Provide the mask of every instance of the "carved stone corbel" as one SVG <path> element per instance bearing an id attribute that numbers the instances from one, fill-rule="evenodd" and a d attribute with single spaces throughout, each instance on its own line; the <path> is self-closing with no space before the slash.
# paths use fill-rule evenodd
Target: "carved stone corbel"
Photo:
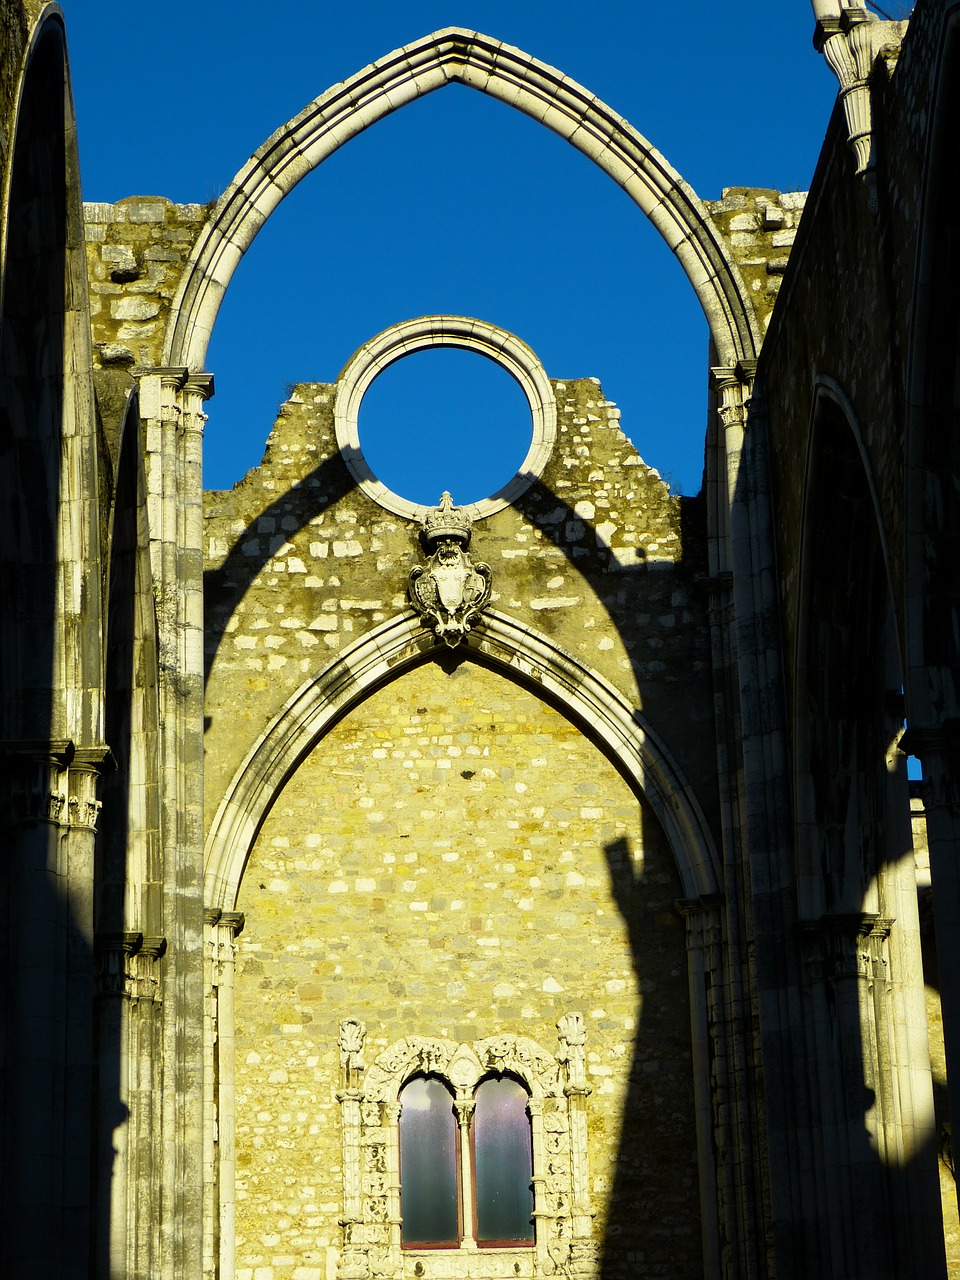
<path id="1" fill-rule="evenodd" d="M 872 215 L 877 211 L 875 158 L 872 134 L 872 107 L 869 78 L 879 57 L 895 60 L 907 28 L 906 21 L 881 20 L 858 0 L 812 0 L 817 23 L 813 41 L 838 79 L 847 127 L 848 140 L 854 155 L 856 172 L 866 183 L 868 194 L 868 208 Z"/>

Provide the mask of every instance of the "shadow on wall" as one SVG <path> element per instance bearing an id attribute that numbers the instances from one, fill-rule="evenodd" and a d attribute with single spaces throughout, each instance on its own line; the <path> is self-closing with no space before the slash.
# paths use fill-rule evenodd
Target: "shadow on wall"
<path id="1" fill-rule="evenodd" d="M 3 1275 L 64 1275 L 92 1255 L 94 1236 L 109 1236 L 109 1210 L 95 1205 L 91 1184 L 95 1122 L 115 1126 L 124 1112 L 115 1088 L 96 1122 L 91 1107 L 94 1070 L 94 973 L 91 868 L 93 858 L 92 789 L 96 768 L 87 742 L 73 742 L 65 706 L 98 654 L 85 649 L 91 635 L 64 634 L 62 561 L 84 554 L 64 537 L 78 523 L 64 506 L 81 495 L 68 491 L 63 458 L 77 459 L 78 441 L 64 429 L 64 383 L 75 371 L 65 366 L 65 350 L 73 357 L 76 337 L 65 328 L 65 309 L 74 307 L 79 205 L 62 27 L 56 16 L 45 23 L 27 57 L 11 163 L 0 341 L 0 499 L 6 525 L 0 555 L 0 752 L 5 762 L 4 855 L 0 863 L 6 957 L 0 999 L 7 1043 L 0 1069 L 3 1123 L 0 1198 L 4 1211 L 0 1266 Z M 115 1080 L 118 1064 L 107 1061 L 102 1069 Z M 75 668 L 64 658 L 74 644 Z"/>
<path id="2" fill-rule="evenodd" d="M 900 1027 L 925 1028 L 917 893 L 905 758 L 896 746 L 903 726 L 903 670 L 877 504 L 853 426 L 834 399 L 823 396 L 815 414 L 806 492 L 793 694 L 794 856 L 788 895 L 775 904 L 776 882 L 753 894 L 757 984 L 762 987 L 787 964 L 803 995 L 801 1029 L 776 1031 L 788 1047 L 782 1076 L 767 1078 L 768 1099 L 780 1099 L 780 1116 L 767 1104 L 771 1144 L 790 1129 L 793 1142 L 808 1143 L 820 1172 L 786 1203 L 774 1182 L 772 1209 L 791 1238 L 798 1274 L 853 1273 L 896 1276 L 941 1273 L 943 1258 L 937 1223 L 936 1133 L 921 1083 L 928 1064 L 919 1036 L 905 1043 Z M 762 453 L 741 469 L 736 499 L 751 504 L 750 474 L 767 470 Z M 792 929 L 794 944 L 784 953 L 783 929 Z"/>
<path id="3" fill-rule="evenodd" d="M 698 1198 L 698 1173 L 690 1027 L 676 1013 L 689 1005 L 683 921 L 674 906 L 682 891 L 657 823 L 643 806 L 641 810 L 643 865 L 638 867 L 627 839 L 618 839 L 605 847 L 612 894 L 626 925 L 640 1002 L 616 1163 L 610 1188 L 599 1274 L 606 1280 L 621 1280 L 642 1273 L 650 1255 L 655 1256 L 669 1240 L 675 1277 L 699 1280 L 703 1273 L 699 1224 L 688 1211 Z M 690 1243 L 681 1251 L 683 1237 Z M 664 1129 L 670 1138 L 664 1146 Z M 655 1142 L 653 1116 L 657 1118 Z"/>
<path id="4" fill-rule="evenodd" d="M 690 1239 L 677 1275 L 702 1275 L 700 1229 L 690 1210 L 697 1197 L 697 1167 L 689 1020 L 676 1012 L 688 1008 L 688 985 L 684 957 L 684 923 L 673 907 L 682 890 L 662 831 L 645 809 L 638 841 L 651 854 L 645 868 L 637 869 L 627 841 L 617 841 L 606 850 L 612 892 L 625 923 L 641 997 L 619 1153 L 607 1188 L 596 1192 L 597 1207 L 606 1215 L 601 1271 L 609 1278 L 635 1272 L 645 1255 L 658 1258 L 684 1237 Z M 698 773 L 707 807 L 716 811 L 716 797 L 711 792 L 712 720 L 704 602 L 694 580 L 706 567 L 703 499 L 675 499 L 683 552 L 679 565 L 640 565 L 627 571 L 611 572 L 609 554 L 589 520 L 576 559 L 564 539 L 564 510 L 571 523 L 575 518 L 562 497 L 538 482 L 517 502 L 517 509 L 556 546 L 606 610 L 614 628 L 632 641 L 638 612 L 657 617 L 677 611 L 671 600 L 681 585 L 696 618 L 676 640 L 667 679 L 648 670 L 646 663 L 663 652 L 627 646 L 646 711 L 655 706 L 685 771 L 683 747 L 693 739 L 705 751 L 690 772 Z M 232 615 L 271 557 L 258 535 L 258 522 L 266 517 L 291 541 L 313 518 L 334 507 L 355 485 L 338 455 L 324 461 L 249 519 L 220 566 L 205 576 L 207 674 Z M 439 647 L 435 659 L 450 675 L 462 665 L 466 655 Z M 663 1143 L 662 1132 L 665 1112 L 676 1142 Z M 702 664 L 699 678 L 691 673 L 694 662 Z M 604 751 L 587 726 L 579 726 Z M 570 708 L 556 707 L 569 718 Z"/>
<path id="5" fill-rule="evenodd" d="M 896 1165 L 883 1145 L 894 1132 L 889 1092 L 878 1099 L 876 1073 L 867 1078 L 868 1063 L 883 1060 L 883 1039 L 891 1031 L 879 1006 L 866 1043 L 856 994 L 862 925 L 882 913 L 868 904 L 860 850 L 865 848 L 878 884 L 910 853 L 900 830 L 907 821 L 906 787 L 889 782 L 886 759 L 890 684 L 884 627 L 874 616 L 873 584 L 880 580 L 865 559 L 880 552 L 862 528 L 837 529 L 826 513 L 812 522 L 822 538 L 813 573 L 826 584 L 811 599 L 811 667 L 824 687 L 810 689 L 813 793 L 820 795 L 814 827 L 825 840 L 817 876 L 847 875 L 842 853 L 846 798 L 855 792 L 866 805 L 862 838 L 851 852 L 861 895 L 848 911 L 825 910 L 846 922 L 847 934 L 828 923 L 793 934 L 798 941 L 784 946 L 783 932 L 757 938 L 758 960 L 766 979 L 785 962 L 819 1011 L 794 1042 L 796 1074 L 784 1081 L 781 1103 L 800 1122 L 835 1190 L 814 1189 L 812 1204 L 773 1208 L 793 1224 L 796 1255 L 815 1272 L 823 1254 L 822 1227 L 852 1190 L 845 1163 L 835 1164 L 823 1145 L 836 1124 L 878 1211 L 862 1247 L 897 1259 L 903 1251 L 890 1227 L 930 1192 L 932 1138 Z M 558 548 L 606 610 L 611 625 L 625 643 L 646 719 L 664 735 L 712 822 L 719 829 L 714 714 L 706 603 L 696 585 L 707 569 L 704 498 L 678 500 L 682 554 L 679 564 L 613 572 L 604 544 L 589 521 L 576 559 L 562 538 L 565 522 L 546 515 L 567 509 L 563 498 L 538 482 L 517 501 L 517 510 Z M 642 995 L 630 1088 L 603 1247 L 603 1271 L 609 1278 L 642 1265 L 639 1249 L 623 1249 L 649 1181 L 666 1182 L 680 1170 L 694 1171 L 692 1092 L 684 1128 L 677 1112 L 677 1151 L 651 1151 L 644 1124 L 645 1109 L 671 1104 L 674 1098 L 658 1091 L 657 1071 L 648 1048 L 665 1037 L 647 950 L 658 929 L 683 929 L 666 902 L 677 890 L 655 890 L 631 865 L 629 849 L 618 842 L 607 850 L 612 886 L 630 937 Z M 211 663 L 231 616 L 270 557 L 255 540 L 257 519 L 283 517 L 289 537 L 343 498 L 354 485 L 339 456 L 326 460 L 251 520 L 219 568 L 206 574 L 207 658 Z M 666 615 L 681 587 L 686 611 L 654 673 L 636 619 Z M 900 881 L 896 910 L 881 902 L 881 910 L 904 921 L 912 889 Z M 741 1024 L 726 1029 L 730 1039 L 750 1039 L 751 1013 L 743 1011 Z M 743 1071 L 753 1071 L 749 1061 L 738 1068 L 738 1105 L 748 1113 L 755 1103 L 743 1097 Z M 732 1100 L 714 1093 L 712 1125 L 727 1130 L 718 1113 Z M 839 1119 L 819 1109 L 822 1099 L 839 1100 L 847 1112 Z M 881 965 L 887 939 L 874 931 L 870 942 Z M 861 632 L 876 639 L 873 646 L 836 642 Z M 752 908 L 765 920 L 767 903 L 740 901 L 747 919 Z M 762 1250 L 760 1233 L 749 1233 L 737 1247 Z M 676 1050 L 689 1082 L 689 1040 Z M 819 1078 L 821 1099 L 812 1104 L 806 1088 Z M 799 925 L 799 905 L 776 909 Z M 834 513 L 860 511 L 856 504 L 834 504 Z M 743 1195 L 748 1174 L 741 1187 L 729 1186 L 725 1195 Z M 831 552 L 839 546 L 851 549 L 847 561 Z M 830 1025 L 829 1045 L 821 1042 L 823 1025 Z M 727 892 L 745 895 L 742 885 L 732 884 Z M 861 753 L 854 759 L 840 758 L 852 748 Z M 778 1123 L 773 1112 L 759 1126 Z M 651 1222 L 651 1239 L 664 1226 Z"/>

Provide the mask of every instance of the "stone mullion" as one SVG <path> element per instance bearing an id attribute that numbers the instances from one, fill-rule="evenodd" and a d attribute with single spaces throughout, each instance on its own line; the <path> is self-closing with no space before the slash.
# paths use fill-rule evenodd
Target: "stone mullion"
<path id="1" fill-rule="evenodd" d="M 459 1136 L 458 1152 L 459 1156 L 460 1178 L 461 1246 L 466 1249 L 477 1249 L 477 1212 L 472 1153 L 471 1133 L 475 1110 L 475 1099 L 469 1094 L 458 1096 L 454 1104 Z"/>
<path id="2" fill-rule="evenodd" d="M 202 736 L 203 696 L 202 637 L 201 480 L 202 398 L 209 392 L 210 378 L 189 376 L 184 368 L 141 370 L 140 400 L 147 438 L 147 498 L 158 635 L 161 807 L 164 896 L 164 930 L 170 949 L 166 964 L 163 1033 L 164 1072 L 171 1075 L 163 1090 L 163 1192 L 167 1209 L 161 1217 L 162 1254 L 158 1280 L 195 1280 L 202 1272 L 202 1251 L 190 1245 L 203 1235 L 203 957 L 192 941 L 202 935 Z"/>

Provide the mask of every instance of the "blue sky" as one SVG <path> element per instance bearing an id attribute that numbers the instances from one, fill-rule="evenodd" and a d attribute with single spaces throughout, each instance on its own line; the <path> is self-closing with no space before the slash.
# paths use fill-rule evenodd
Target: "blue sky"
<path id="1" fill-rule="evenodd" d="M 552 378 L 598 377 L 642 456 L 688 495 L 700 488 L 706 405 L 707 331 L 699 306 L 678 264 L 624 193 L 569 145 L 519 113 L 468 89 L 452 85 L 381 121 L 334 154 L 278 208 L 241 264 L 224 303 L 207 359 L 218 390 L 209 405 L 204 472 L 208 487 L 230 486 L 258 461 L 285 388 L 298 381 L 332 381 L 359 344 L 390 324 L 431 312 L 475 315 L 514 331 L 535 349 Z M 164 195 L 181 202 L 213 200 L 268 135 L 331 85 L 404 43 L 448 24 L 474 28 L 518 46 L 580 82 L 639 128 L 704 199 L 736 184 L 806 190 L 836 95 L 836 82 L 811 45 L 813 18 L 808 0 L 653 5 L 619 0 L 590 6 L 559 0 L 422 0 L 345 4 L 191 0 L 63 0 L 77 113 L 84 199 L 112 201 L 128 195 Z M 442 353 L 408 357 L 375 383 L 361 411 L 361 440 L 386 484 L 416 501 L 434 501 L 438 486 L 451 488 L 458 502 L 483 497 L 509 478 L 526 449 L 524 405 L 506 374 L 476 357 Z M 433 455 L 440 465 L 426 477 L 423 459 Z"/>

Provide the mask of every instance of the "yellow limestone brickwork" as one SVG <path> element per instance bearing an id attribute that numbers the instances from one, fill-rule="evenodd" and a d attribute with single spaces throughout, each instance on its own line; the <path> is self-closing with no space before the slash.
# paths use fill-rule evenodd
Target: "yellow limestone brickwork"
<path id="1" fill-rule="evenodd" d="M 567 713 L 483 662 L 483 639 L 451 652 L 423 630 L 421 663 L 359 699 L 311 748 L 272 802 L 246 864 L 236 907 L 247 919 L 238 940 L 236 1052 L 237 1280 L 336 1280 L 344 1212 L 338 1025 L 347 1018 L 367 1024 L 367 1061 L 406 1035 L 468 1043 L 501 1034 L 529 1037 L 556 1055 L 558 1018 L 572 1012 L 585 1018 L 593 1243 L 605 1276 L 702 1274 L 685 930 L 673 904 L 685 893 L 662 831 L 644 802 Z M 554 644 L 601 677 L 662 735 L 706 813 L 716 810 L 701 503 L 677 496 L 640 458 L 595 378 L 556 383 L 558 441 L 538 481 L 513 505 L 474 523 L 470 555 L 492 567 L 492 608 Z M 262 464 L 231 491 L 206 494 L 206 807 L 208 828 L 252 748 L 296 692 L 328 671 L 371 630 L 411 611 L 406 589 L 411 569 L 424 561 L 416 524 L 379 507 L 354 484 L 335 445 L 330 384 L 300 384 L 281 408 Z"/>
<path id="2" fill-rule="evenodd" d="M 238 1280 L 310 1280 L 327 1274 L 328 1251 L 337 1251 L 343 1191 L 338 1084 L 338 1020 L 358 1018 L 368 1026 L 367 1059 L 408 1034 L 468 1042 L 503 1032 L 528 1036 L 555 1053 L 557 1018 L 570 1009 L 585 1014 L 591 1185 L 596 1237 L 608 1274 L 700 1275 L 699 1238 L 684 929 L 672 906 L 682 891 L 658 825 L 612 766 L 571 721 L 501 675 L 469 661 L 427 661 L 371 697 L 326 736 L 288 782 L 262 830 L 244 876 L 239 906 L 246 916 L 237 975 Z"/>
<path id="3" fill-rule="evenodd" d="M 517 504 L 476 523 L 471 553 L 493 569 L 492 605 L 560 644 L 600 674 L 661 728 L 709 816 L 717 804 L 706 598 L 698 583 L 706 568 L 701 501 L 672 494 L 656 471 L 646 466 L 620 427 L 620 415 L 593 378 L 554 383 L 558 407 L 558 441 L 541 478 Z M 262 463 L 232 490 L 205 493 L 205 638 L 208 672 L 205 783 L 208 824 L 250 745 L 299 687 L 370 629 L 407 609 L 408 572 L 420 561 L 416 526 L 375 504 L 354 486 L 336 448 L 332 411 L 334 388 L 327 384 L 298 384 L 281 408 Z"/>

